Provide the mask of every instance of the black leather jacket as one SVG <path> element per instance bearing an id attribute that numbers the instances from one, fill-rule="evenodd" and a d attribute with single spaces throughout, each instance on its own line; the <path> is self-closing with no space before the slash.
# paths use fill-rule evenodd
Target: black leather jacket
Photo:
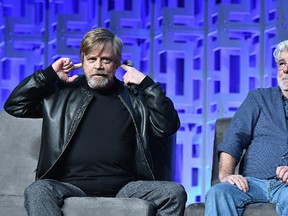
<path id="1" fill-rule="evenodd" d="M 36 179 L 48 178 L 57 179 L 61 171 L 61 159 L 75 132 L 83 116 L 88 105 L 93 98 L 92 94 L 88 91 L 85 77 L 81 76 L 72 84 L 61 82 L 51 66 L 43 70 L 39 70 L 22 81 L 12 92 L 4 105 L 4 109 L 10 114 L 17 117 L 38 118 L 43 118 L 41 146 L 38 164 L 36 172 Z M 178 129 L 180 124 L 178 115 L 171 100 L 164 93 L 159 83 L 153 83 L 144 89 L 139 89 L 138 94 L 133 94 L 127 87 L 122 84 L 121 92 L 118 96 L 129 112 L 132 118 L 136 129 L 137 141 L 135 156 L 135 171 L 138 179 L 149 180 L 154 180 L 152 159 L 149 149 L 149 140 L 151 136 L 166 137 L 175 133 Z"/>

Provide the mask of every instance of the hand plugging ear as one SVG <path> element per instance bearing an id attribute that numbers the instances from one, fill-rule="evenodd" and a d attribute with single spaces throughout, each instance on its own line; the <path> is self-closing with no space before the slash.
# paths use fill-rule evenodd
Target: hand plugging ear
<path id="1" fill-rule="evenodd" d="M 133 67 L 123 64 L 119 66 L 124 69 L 126 72 L 123 77 L 123 79 L 124 83 L 128 85 L 130 84 L 134 84 L 139 85 L 143 80 L 146 76 L 146 75 L 142 73 Z"/>
<path id="2" fill-rule="evenodd" d="M 70 77 L 69 74 L 70 72 L 74 70 L 82 67 L 82 63 L 74 64 L 71 60 L 70 58 L 60 58 L 52 64 L 52 67 L 57 74 L 60 80 L 64 81 L 65 82 L 73 82 L 78 76 L 79 75 L 74 75 Z"/>

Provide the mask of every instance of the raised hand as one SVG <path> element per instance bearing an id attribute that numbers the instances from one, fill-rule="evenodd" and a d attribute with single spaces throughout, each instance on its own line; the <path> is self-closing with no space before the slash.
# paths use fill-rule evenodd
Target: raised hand
<path id="1" fill-rule="evenodd" d="M 70 77 L 69 74 L 70 72 L 74 70 L 82 67 L 82 63 L 74 64 L 71 60 L 70 58 L 60 58 L 52 64 L 52 67 L 57 74 L 60 80 L 64 81 L 65 82 L 73 82 L 78 76 L 79 75 L 74 75 Z"/>
<path id="2" fill-rule="evenodd" d="M 123 64 L 119 66 L 124 69 L 126 72 L 123 77 L 123 79 L 124 83 L 128 85 L 130 84 L 134 84 L 139 85 L 143 80 L 146 76 L 147 75 L 145 75 L 133 67 L 128 66 L 124 64 Z"/>

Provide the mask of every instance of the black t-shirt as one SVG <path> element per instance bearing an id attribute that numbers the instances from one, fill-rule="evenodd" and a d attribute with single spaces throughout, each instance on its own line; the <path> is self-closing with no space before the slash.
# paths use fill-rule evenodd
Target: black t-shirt
<path id="1" fill-rule="evenodd" d="M 117 93 L 119 88 L 115 83 L 113 88 L 108 91 L 91 90 L 94 96 L 93 100 L 90 103 L 69 147 L 64 160 L 64 171 L 62 181 L 71 183 L 82 189 L 87 195 L 98 196 L 115 196 L 118 191 L 126 184 L 131 181 L 135 180 L 133 172 L 133 163 L 135 147 L 135 129 L 130 115 L 128 111 L 120 100 Z"/>

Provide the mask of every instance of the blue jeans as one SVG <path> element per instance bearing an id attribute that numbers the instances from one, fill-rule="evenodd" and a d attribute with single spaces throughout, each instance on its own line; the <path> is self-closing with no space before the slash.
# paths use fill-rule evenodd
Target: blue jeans
<path id="1" fill-rule="evenodd" d="M 281 183 L 278 179 L 274 179 L 266 180 L 247 177 L 248 182 L 249 186 L 249 191 L 245 193 L 236 186 L 229 183 L 220 183 L 213 186 L 209 190 L 206 195 L 205 208 L 205 216 L 239 216 L 243 214 L 245 206 L 252 203 L 272 203 L 276 205 L 276 210 L 279 215 L 288 216 L 288 185 Z"/>
<path id="2" fill-rule="evenodd" d="M 127 184 L 117 193 L 116 197 L 121 198 L 139 198 L 153 203 L 157 211 L 157 215 L 178 216 L 182 216 L 184 213 L 185 205 L 187 197 L 185 190 L 181 185 L 174 182 L 162 181 L 135 181 Z M 62 216 L 61 208 L 64 204 L 65 198 L 72 197 L 86 197 L 86 194 L 79 188 L 71 184 L 49 179 L 45 179 L 43 180 L 37 180 L 27 187 L 24 193 L 24 205 L 28 215 L 31 216 Z"/>

